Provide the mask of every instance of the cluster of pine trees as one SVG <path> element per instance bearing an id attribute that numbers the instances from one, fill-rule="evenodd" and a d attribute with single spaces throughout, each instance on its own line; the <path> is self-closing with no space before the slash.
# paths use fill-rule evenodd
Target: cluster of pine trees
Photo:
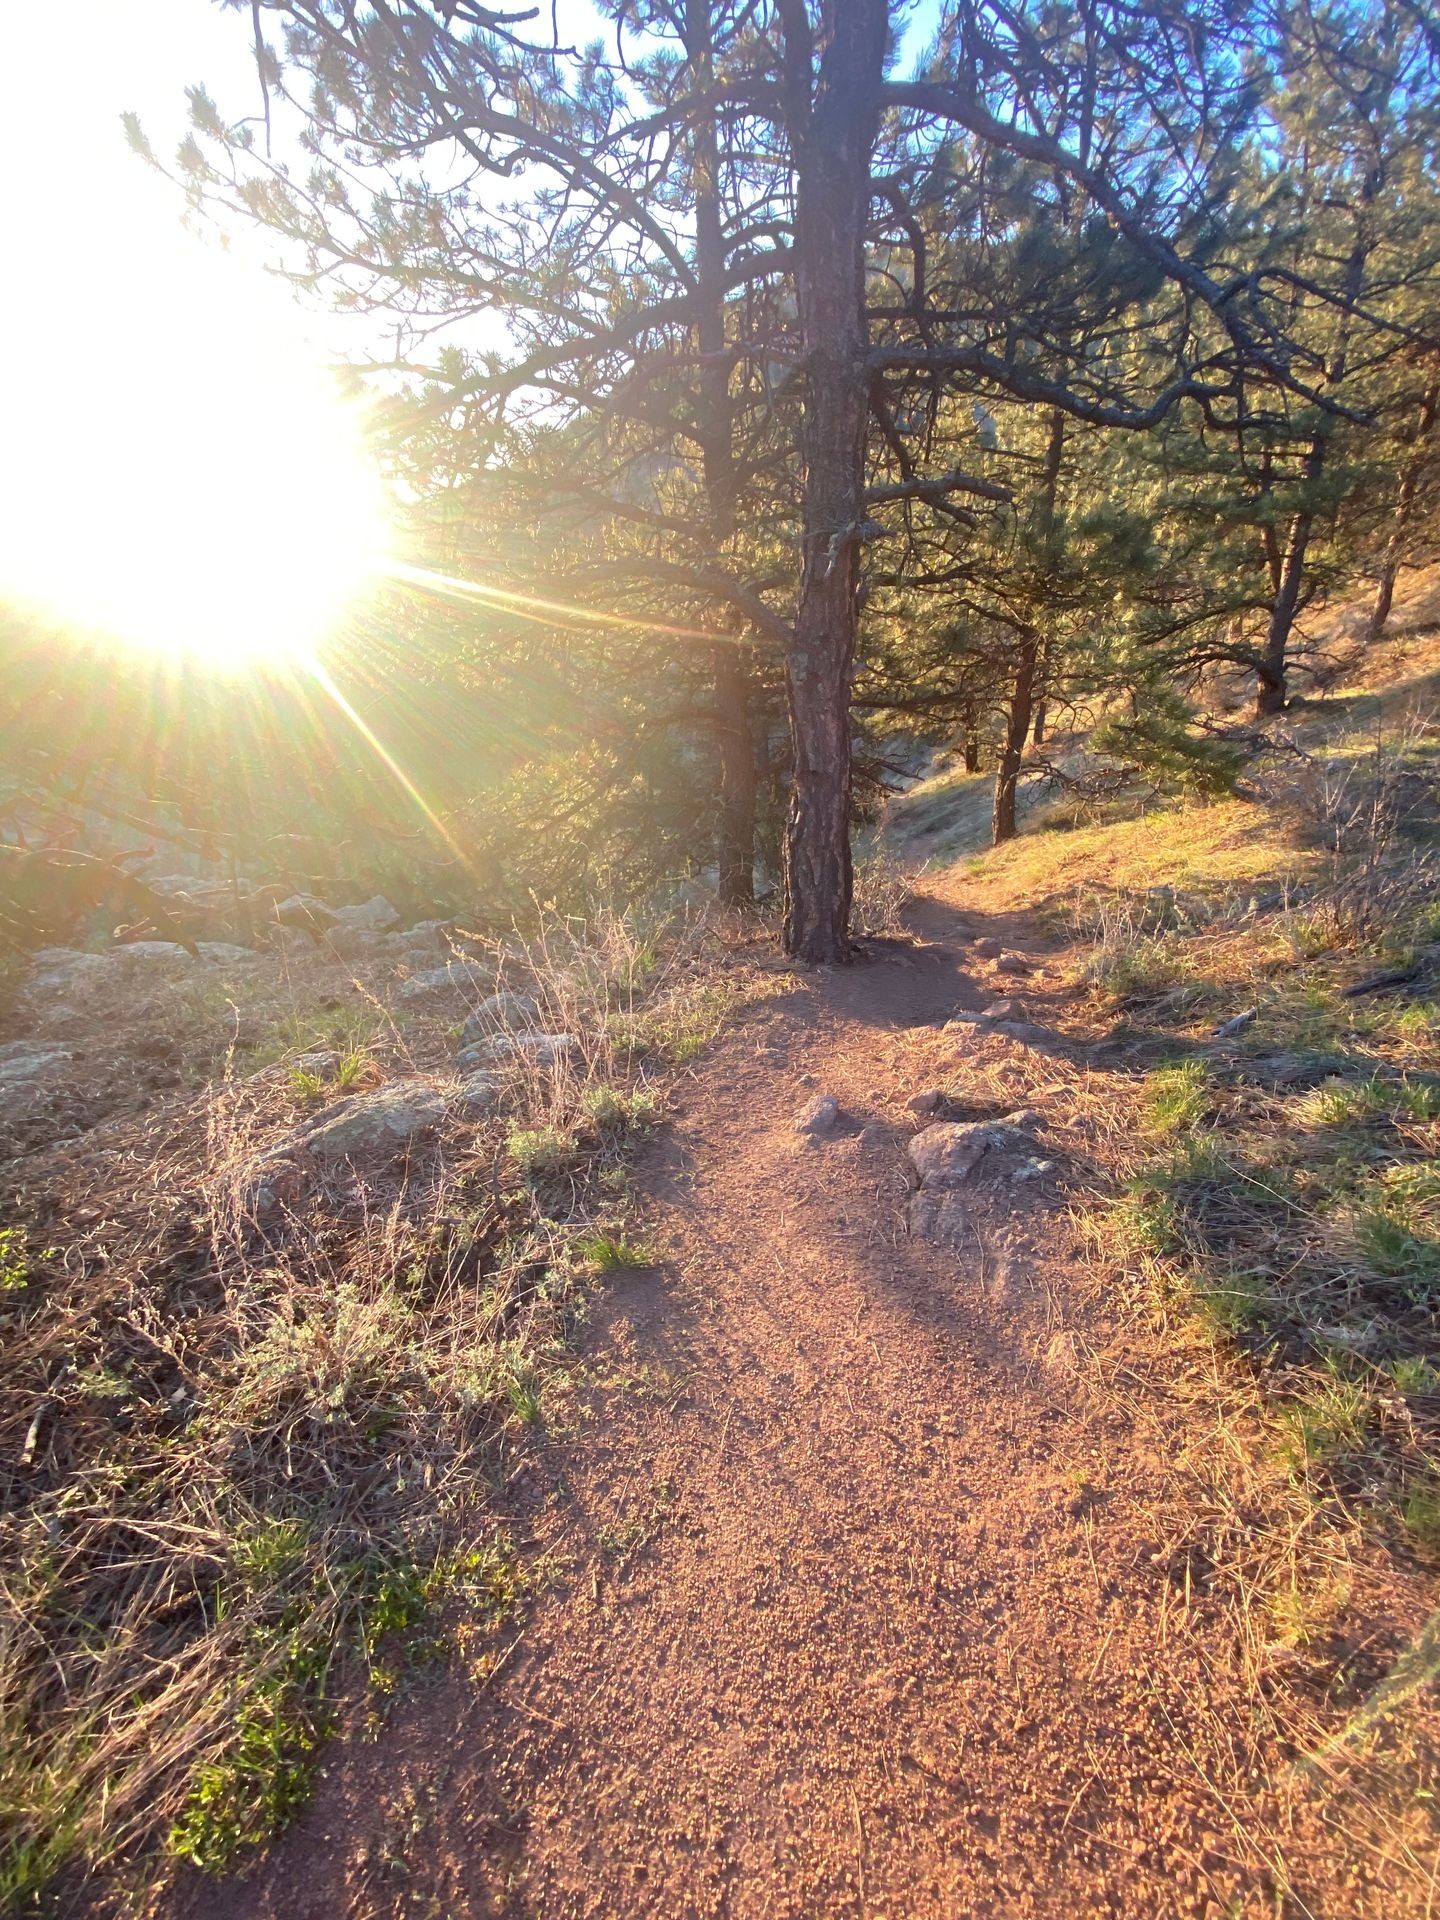
<path id="1" fill-rule="evenodd" d="M 995 777 L 995 837 L 1014 833 L 1022 756 L 1074 712 L 1109 708 L 1112 743 L 1206 775 L 1183 695 L 1217 661 L 1248 672 L 1261 716 L 1282 710 L 1318 608 L 1363 586 L 1379 637 L 1401 569 L 1429 556 L 1440 489 L 1440 22 L 1409 0 L 957 0 L 919 14 L 893 0 L 599 0 L 605 38 L 572 48 L 552 13 L 459 0 L 262 0 L 247 7 L 273 145 L 253 116 L 231 125 L 201 91 L 175 170 L 198 205 L 278 234 L 288 269 L 322 296 L 380 319 L 395 351 L 363 369 L 417 569 L 371 616 L 373 672 L 483 712 L 485 776 L 450 812 L 451 830 L 559 888 L 713 863 L 727 901 L 750 899 L 757 867 L 783 876 L 787 950 L 830 963 L 848 953 L 852 824 L 895 736 L 946 744 Z"/>

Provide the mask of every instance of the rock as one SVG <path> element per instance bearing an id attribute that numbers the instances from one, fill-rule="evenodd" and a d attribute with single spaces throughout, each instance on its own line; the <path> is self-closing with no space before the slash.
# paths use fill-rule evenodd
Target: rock
<path id="1" fill-rule="evenodd" d="M 27 1117 L 43 1105 L 50 1094 L 58 1069 L 71 1059 L 71 1053 L 63 1047 L 17 1040 L 0 1046 L 0 1120 L 14 1121 Z"/>
<path id="2" fill-rule="evenodd" d="M 943 1108 L 946 1096 L 939 1089 L 928 1089 L 912 1096 L 906 1103 L 909 1110 L 921 1115 L 933 1114 Z"/>
<path id="3" fill-rule="evenodd" d="M 287 1063 L 287 1069 L 309 1074 L 324 1080 L 332 1079 L 339 1070 L 340 1056 L 337 1050 L 319 1049 L 304 1052 Z"/>
<path id="4" fill-rule="evenodd" d="M 445 1099 L 429 1084 L 412 1082 L 391 1086 L 337 1103 L 298 1131 L 305 1150 L 319 1158 L 330 1159 L 391 1155 L 406 1147 L 414 1137 L 440 1124 L 445 1112 Z"/>
<path id="5" fill-rule="evenodd" d="M 970 1218 L 958 1193 L 954 1191 L 923 1187 L 910 1198 L 908 1218 L 911 1236 L 957 1251 L 968 1245 L 975 1245 Z"/>
<path id="6" fill-rule="evenodd" d="M 980 1121 L 935 1124 L 919 1132 L 909 1141 L 908 1154 L 923 1187 L 935 1189 L 957 1188 L 968 1183 L 989 1154 L 1029 1145 L 1028 1136 L 1019 1126 Z"/>
<path id="7" fill-rule="evenodd" d="M 1022 1010 L 1018 1002 L 1013 998 L 1006 997 L 993 1002 L 983 1010 L 980 1018 L 987 1021 L 1002 1021 L 1015 1019 L 1020 1017 Z"/>
<path id="8" fill-rule="evenodd" d="M 42 948 L 33 955 L 34 969 L 27 984 L 26 993 L 41 997 L 91 993 L 119 983 L 123 972 L 111 954 L 95 954 L 64 948 Z"/>
<path id="9" fill-rule="evenodd" d="M 1022 1183 L 1041 1179 L 1054 1170 L 1054 1162 L 1048 1159 L 1033 1157 L 1023 1162 L 1011 1175 L 1013 1182 Z"/>
<path id="10" fill-rule="evenodd" d="M 992 1022 L 992 1031 L 1025 1046 L 1032 1048 L 1042 1048 L 1052 1044 L 1056 1036 L 1051 1031 L 1034 1023 L 1022 1020 Z"/>
<path id="11" fill-rule="evenodd" d="M 999 957 L 1004 950 L 1002 941 L 990 936 L 981 936 L 974 941 L 974 952 L 981 957 L 994 959 Z"/>
<path id="12" fill-rule="evenodd" d="M 432 953 L 448 951 L 449 922 L 437 919 L 418 922 L 402 932 L 388 935 L 389 939 Z"/>
<path id="13" fill-rule="evenodd" d="M 407 1000 L 422 999 L 439 992 L 472 989 L 489 983 L 493 976 L 493 970 L 472 960 L 454 958 L 442 967 L 418 971 L 401 983 L 398 989 L 398 997 Z"/>
<path id="14" fill-rule="evenodd" d="M 536 1066 L 546 1068 L 567 1062 L 577 1045 L 572 1035 L 528 1032 L 521 1034 L 499 1034 L 464 1050 L 464 1064 L 468 1067 L 498 1066 L 522 1060 Z"/>
<path id="15" fill-rule="evenodd" d="M 337 914 L 328 905 L 312 894 L 297 892 L 274 904 L 270 909 L 271 917 L 281 925 L 302 931 L 307 934 L 316 933 L 340 924 Z"/>
<path id="16" fill-rule="evenodd" d="M 493 1112 L 499 1104 L 500 1094 L 499 1084 L 493 1075 L 482 1071 L 467 1073 L 461 1080 L 455 1094 L 453 1105 L 468 1118 L 481 1118 Z"/>
<path id="17" fill-rule="evenodd" d="M 122 944 L 113 949 L 111 956 L 131 970 L 141 970 L 163 976 L 172 976 L 186 973 L 196 965 L 195 959 L 187 949 L 177 943 L 157 940 L 140 940 Z"/>
<path id="18" fill-rule="evenodd" d="M 1229 1038 L 1238 1034 L 1255 1021 L 1258 1015 L 1258 1008 L 1252 1007 L 1212 1027 L 1211 1038 Z"/>
<path id="19" fill-rule="evenodd" d="M 994 959 L 997 971 L 1019 975 L 1032 973 L 1032 963 L 1023 955 L 1013 951 L 1003 951 Z"/>
<path id="20" fill-rule="evenodd" d="M 799 1134 L 812 1136 L 830 1133 L 839 1118 L 839 1106 L 834 1096 L 820 1095 L 806 1105 L 794 1122 L 794 1130 Z"/>
<path id="21" fill-rule="evenodd" d="M 461 1031 L 462 1044 L 468 1045 L 501 1031 L 520 1029 L 529 1026 L 536 1013 L 536 1003 L 532 997 L 506 990 L 489 995 L 467 1016 Z"/>
<path id="22" fill-rule="evenodd" d="M 259 1156 L 241 1175 L 236 1194 L 237 1202 L 243 1211 L 262 1217 L 295 1205 L 304 1197 L 309 1185 L 309 1177 L 303 1165 L 281 1147 Z"/>
<path id="23" fill-rule="evenodd" d="M 335 953 L 345 958 L 358 958 L 379 952 L 381 948 L 381 937 L 371 929 L 343 925 L 329 931 L 325 937 L 325 944 Z"/>
<path id="24" fill-rule="evenodd" d="M 252 962 L 259 957 L 253 949 L 223 942 L 198 942 L 198 950 L 203 959 L 216 965 L 228 965 Z"/>
<path id="25" fill-rule="evenodd" d="M 378 895 L 363 903 L 334 909 L 336 920 L 344 927 L 380 934 L 396 927 L 401 917 L 399 912 L 384 896 Z"/>
<path id="26" fill-rule="evenodd" d="M 0 1045 L 0 1082 L 8 1087 L 37 1077 L 71 1057 L 69 1050 L 59 1046 L 17 1040 Z"/>

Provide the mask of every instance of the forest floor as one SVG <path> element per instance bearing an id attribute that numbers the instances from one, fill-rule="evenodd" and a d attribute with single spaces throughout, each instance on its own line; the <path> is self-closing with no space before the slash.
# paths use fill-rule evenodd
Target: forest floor
<path id="1" fill-rule="evenodd" d="M 1256 1440 L 1218 1360 L 1130 1324 L 1087 1267 L 1077 1208 L 1140 1068 L 1059 1021 L 1072 999 L 1050 923 L 984 914 L 947 881 L 913 904 L 908 935 L 871 943 L 863 963 L 839 973 L 777 973 L 696 1063 L 638 1171 L 653 1264 L 612 1273 L 500 1506 L 542 1581 L 500 1658 L 472 1675 L 461 1661 L 405 1683 L 383 1721 L 344 1730 L 297 1821 L 247 1874 L 218 1883 L 194 1874 L 167 1892 L 169 1914 L 320 1920 L 320 1916 L 766 1916 L 1396 1915 L 1430 1913 L 1437 1886 L 1428 1771 L 1407 1751 L 1399 1795 L 1386 1788 L 1387 1720 L 1371 1712 L 1363 1778 L 1336 1738 L 1423 1626 L 1432 1581 L 1355 1548 L 1348 1590 L 1368 1597 L 1362 1632 L 1317 1654 L 1252 1620 L 1245 1587 L 1220 1581 L 1214 1492 Z M 906 1103 L 944 1080 L 952 1119 L 1029 1109 L 1043 1161 L 965 1194 L 970 1240 L 949 1251 L 910 1236 L 905 1148 L 919 1122 Z M 942 1024 L 1020 985 L 1030 1020 L 1059 1022 L 1022 1040 Z M 979 934 L 1025 951 L 1034 971 L 1017 984 L 973 957 Z M 828 1136 L 797 1133 L 796 1113 L 828 1092 L 842 1115 Z"/>

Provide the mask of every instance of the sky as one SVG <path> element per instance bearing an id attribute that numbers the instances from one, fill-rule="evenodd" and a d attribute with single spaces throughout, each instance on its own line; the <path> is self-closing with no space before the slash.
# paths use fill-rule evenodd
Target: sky
<path id="1" fill-rule="evenodd" d="M 120 116 L 136 113 L 156 155 L 168 162 L 188 128 L 187 87 L 203 83 L 227 123 L 261 113 L 248 7 L 222 9 L 212 0 L 66 0 L 63 53 L 50 6 L 8 8 L 0 80 L 0 175 L 7 183 L 8 296 L 0 305 L 0 412 L 7 456 L 0 464 L 0 594 L 82 622 L 101 621 L 179 646 L 202 601 L 213 623 L 230 607 L 229 647 L 264 644 L 267 625 L 285 636 L 258 584 L 263 572 L 310 618 L 356 575 L 353 528 L 375 522 L 355 420 L 342 418 L 329 368 L 337 357 L 383 357 L 389 345 L 362 316 L 341 319 L 300 301 L 288 283 L 267 269 L 277 243 L 242 227 L 227 246 L 206 221 L 188 218 L 180 189 L 129 151 Z M 601 29 L 588 0 L 556 0 L 561 36 L 581 45 Z M 931 27 L 939 0 L 917 0 L 904 47 L 911 55 Z M 322 525 L 321 500 L 332 502 L 331 526 Z"/>

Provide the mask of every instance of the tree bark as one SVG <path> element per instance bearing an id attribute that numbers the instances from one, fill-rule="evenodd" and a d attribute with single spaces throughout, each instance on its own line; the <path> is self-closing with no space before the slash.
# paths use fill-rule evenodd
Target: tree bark
<path id="1" fill-rule="evenodd" d="M 1017 802 L 1018 780 L 1034 709 L 1034 693 L 1040 638 L 1037 631 L 1029 628 L 1021 639 L 1017 654 L 1014 678 L 1006 714 L 1005 732 L 996 771 L 992 820 L 992 844 L 999 845 L 1015 837 L 1017 830 Z"/>
<path id="2" fill-rule="evenodd" d="M 1046 702 L 1042 699 L 1035 704 L 1033 725 L 1031 737 L 1034 745 L 1039 746 L 1044 743 L 1047 718 Z"/>
<path id="3" fill-rule="evenodd" d="M 1041 676 L 1042 637 L 1038 628 L 1028 626 L 1020 634 L 1001 750 L 997 764 L 992 817 L 992 844 L 999 845 L 1016 836 L 1018 779 L 1033 721 L 1037 743 L 1043 731 L 1043 697 L 1037 702 L 1037 689 Z M 1056 559 L 1054 544 L 1059 479 L 1063 461 L 1066 419 L 1059 407 L 1052 411 L 1037 503 L 1036 529 L 1048 577 L 1052 577 Z"/>
<path id="4" fill-rule="evenodd" d="M 1322 422 L 1311 441 L 1301 466 L 1301 504 L 1291 519 L 1279 570 L 1278 583 L 1257 665 L 1256 716 L 1262 718 L 1283 711 L 1287 703 L 1289 643 L 1300 604 L 1306 558 L 1314 523 L 1313 497 L 1327 460 L 1329 427 Z M 1363 287 L 1365 265 L 1370 249 L 1368 209 L 1383 182 L 1380 169 L 1373 166 L 1366 176 L 1357 201 L 1355 238 L 1348 258 L 1344 283 L 1345 303 L 1341 311 L 1334 348 L 1324 373 L 1326 387 L 1339 386 L 1346 372 L 1352 314 Z"/>
<path id="5" fill-rule="evenodd" d="M 812 963 L 841 963 L 850 957 L 848 931 L 853 877 L 850 842 L 850 682 L 857 632 L 860 542 L 864 520 L 864 456 L 869 390 L 866 357 L 864 241 L 889 8 L 885 0 L 829 0 L 820 11 L 819 78 L 812 78 L 814 55 L 806 7 L 798 0 L 783 4 L 785 113 L 795 154 L 796 195 L 794 241 L 798 320 L 806 366 L 805 408 L 801 434 L 804 486 L 802 575 L 786 675 L 794 771 L 785 845 L 785 952 Z"/>
<path id="6" fill-rule="evenodd" d="M 980 743 L 978 719 L 974 702 L 967 700 L 962 712 L 964 769 L 967 773 L 974 774 L 980 770 Z"/>
<path id="7" fill-rule="evenodd" d="M 1422 398 L 1420 414 L 1413 436 L 1413 451 L 1403 470 L 1391 532 L 1383 555 L 1374 603 L 1367 624 L 1365 638 L 1368 645 L 1377 644 L 1384 635 L 1393 603 L 1394 591 L 1405 549 L 1405 537 L 1411 522 L 1425 462 L 1425 444 L 1435 427 L 1440 411 L 1440 381 L 1428 387 Z"/>

